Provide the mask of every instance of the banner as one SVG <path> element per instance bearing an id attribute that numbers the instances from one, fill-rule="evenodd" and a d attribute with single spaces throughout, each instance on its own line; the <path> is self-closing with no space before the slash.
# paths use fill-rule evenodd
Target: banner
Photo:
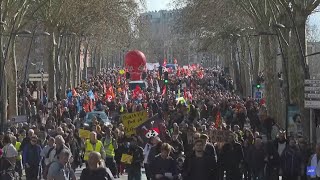
<path id="1" fill-rule="evenodd" d="M 147 120 L 139 126 L 136 129 L 137 135 L 138 135 L 145 141 L 143 142 L 148 142 L 148 139 L 153 136 L 159 136 L 162 141 L 164 141 L 168 139 L 168 134 L 166 126 L 164 125 L 164 121 L 160 115 L 158 114 L 155 115 Z"/>
<path id="2" fill-rule="evenodd" d="M 210 136 L 211 142 L 215 143 L 218 142 L 227 142 L 231 133 L 230 131 L 226 130 L 214 130 L 210 131 Z"/>
<path id="3" fill-rule="evenodd" d="M 79 129 L 79 137 L 85 139 L 89 139 L 90 137 L 90 131 L 89 130 Z"/>
<path id="4" fill-rule="evenodd" d="M 139 126 L 145 122 L 148 118 L 148 114 L 147 111 L 140 111 L 142 112 L 128 113 L 127 113 L 121 116 L 121 118 L 120 118 L 125 128 L 125 134 L 128 136 L 132 136 L 130 135 L 136 134 L 136 132 L 135 128 Z"/>
<path id="5" fill-rule="evenodd" d="M 11 122 L 12 124 L 17 123 L 22 123 L 27 122 L 28 118 L 26 115 L 23 115 L 19 116 L 14 116 L 11 120 Z"/>

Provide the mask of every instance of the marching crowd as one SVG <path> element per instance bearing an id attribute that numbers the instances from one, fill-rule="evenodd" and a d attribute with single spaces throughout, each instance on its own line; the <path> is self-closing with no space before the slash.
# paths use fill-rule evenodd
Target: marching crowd
<path id="1" fill-rule="evenodd" d="M 56 180 L 76 180 L 75 170 L 82 166 L 86 167 L 81 173 L 80 180 L 94 179 L 98 180 L 118 178 L 126 172 L 129 180 L 140 180 L 142 176 L 142 168 L 145 168 L 147 179 L 158 180 L 174 180 L 178 179 L 189 180 L 253 180 L 278 180 L 280 175 L 285 180 L 305 180 L 310 178 L 320 180 L 320 145 L 310 145 L 302 133 L 287 133 L 278 126 L 273 118 L 268 116 L 267 108 L 263 100 L 259 101 L 250 97 L 240 97 L 235 93 L 232 80 L 222 70 L 197 68 L 190 70 L 179 70 L 165 75 L 155 70 L 147 73 L 145 80 L 149 85 L 144 89 L 138 88 L 132 90 L 128 89 L 126 74 L 119 73 L 119 69 L 110 69 L 87 81 L 83 81 L 79 86 L 64 93 L 57 94 L 57 100 L 52 101 L 44 97 L 41 101 L 32 97 L 31 92 L 37 90 L 37 86 L 30 83 L 27 90 L 27 97 L 23 97 L 23 89 L 19 95 L 20 102 L 19 111 L 28 113 L 28 121 L 23 123 L 11 123 L 6 131 L 0 134 L 1 159 L 0 164 L 0 180 L 20 179 L 25 175 L 27 180 L 41 179 Z M 146 111 L 149 118 L 155 119 L 148 128 L 144 127 L 147 133 L 126 134 L 126 128 L 120 118 L 123 114 Z M 104 111 L 111 120 L 111 124 L 106 124 L 98 117 L 94 117 L 90 125 L 85 125 L 84 120 L 87 114 L 93 111 Z M 79 134 L 82 128 L 90 131 L 88 138 L 84 138 Z M 307 169 L 311 166 L 315 167 L 315 173 L 311 177 L 307 177 Z M 215 137 L 219 134 L 220 138 Z"/>

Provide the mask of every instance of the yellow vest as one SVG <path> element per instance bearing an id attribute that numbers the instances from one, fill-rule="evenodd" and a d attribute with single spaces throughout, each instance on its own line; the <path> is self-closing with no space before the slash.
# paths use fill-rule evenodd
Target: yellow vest
<path id="1" fill-rule="evenodd" d="M 85 161 L 88 161 L 89 157 L 89 155 L 92 151 L 97 152 L 99 152 L 100 154 L 101 150 L 101 149 L 103 145 L 101 141 L 97 140 L 95 147 L 95 150 L 93 150 L 93 146 L 90 141 L 91 140 L 87 140 L 86 143 L 84 158 Z"/>
<path id="2" fill-rule="evenodd" d="M 106 143 L 106 141 L 104 141 L 104 146 L 107 158 L 108 157 L 114 157 L 115 156 L 115 152 L 114 149 L 115 151 L 113 144 L 113 139 L 112 141 L 111 139 L 109 144 Z"/>
<path id="3" fill-rule="evenodd" d="M 18 157 L 17 155 L 17 160 L 22 160 L 22 156 L 20 152 L 19 152 L 21 144 L 20 142 L 16 142 L 15 147 L 16 149 L 19 153 Z"/>

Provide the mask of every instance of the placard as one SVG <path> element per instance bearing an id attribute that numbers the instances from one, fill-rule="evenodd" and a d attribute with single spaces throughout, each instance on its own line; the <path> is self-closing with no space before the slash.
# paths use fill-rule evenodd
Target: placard
<path id="1" fill-rule="evenodd" d="M 80 138 L 89 139 L 90 137 L 90 131 L 89 130 L 79 129 L 79 136 Z"/>
<path id="2" fill-rule="evenodd" d="M 121 120 L 124 126 L 125 134 L 128 136 L 132 136 L 130 135 L 136 134 L 136 132 L 135 128 L 139 126 L 145 122 L 148 118 L 148 114 L 147 111 L 140 111 L 142 112 L 128 113 L 127 113 L 121 116 Z"/>
<path id="3" fill-rule="evenodd" d="M 231 133 L 230 131 L 226 130 L 212 130 L 214 131 L 210 131 L 210 138 L 212 142 L 227 142 Z"/>
<path id="4" fill-rule="evenodd" d="M 122 163 L 127 164 L 131 164 L 133 159 L 133 156 L 126 154 L 122 154 L 121 161 Z"/>

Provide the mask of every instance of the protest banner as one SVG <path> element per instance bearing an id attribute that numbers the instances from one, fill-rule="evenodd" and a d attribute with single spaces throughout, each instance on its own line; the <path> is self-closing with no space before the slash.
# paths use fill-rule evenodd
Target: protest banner
<path id="1" fill-rule="evenodd" d="M 79 137 L 85 139 L 89 139 L 90 137 L 90 131 L 89 130 L 79 129 Z"/>
<path id="2" fill-rule="evenodd" d="M 164 124 L 164 120 L 162 118 L 159 114 L 157 114 L 152 117 L 148 119 L 143 123 L 136 128 L 136 134 L 142 138 L 144 142 L 148 142 L 150 137 L 154 135 L 159 136 L 161 140 L 165 141 L 166 140 L 167 130 Z M 150 133 L 152 134 L 149 134 Z"/>
<path id="3" fill-rule="evenodd" d="M 226 130 L 214 130 L 210 131 L 210 138 L 212 142 L 227 142 L 231 133 L 230 131 Z"/>
<path id="4" fill-rule="evenodd" d="M 145 122 L 148 118 L 148 116 L 147 111 L 140 111 L 142 112 L 128 113 L 127 113 L 121 116 L 120 118 L 124 126 L 125 134 L 128 136 L 132 136 L 130 135 L 136 134 L 136 130 L 135 128 L 139 126 Z"/>

